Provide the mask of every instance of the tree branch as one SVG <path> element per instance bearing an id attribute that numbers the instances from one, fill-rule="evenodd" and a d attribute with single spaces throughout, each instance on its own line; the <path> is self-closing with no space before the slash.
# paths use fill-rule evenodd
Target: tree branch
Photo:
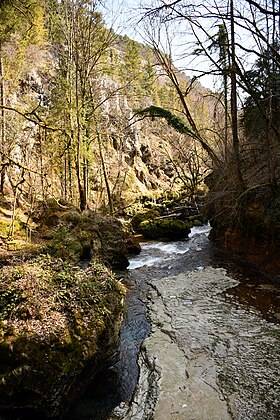
<path id="1" fill-rule="evenodd" d="M 264 8 L 258 3 L 253 0 L 247 0 L 248 3 L 253 6 L 257 8 L 260 12 L 265 14 L 268 15 L 276 16 L 280 16 L 280 12 L 278 12 L 270 10 Z"/>

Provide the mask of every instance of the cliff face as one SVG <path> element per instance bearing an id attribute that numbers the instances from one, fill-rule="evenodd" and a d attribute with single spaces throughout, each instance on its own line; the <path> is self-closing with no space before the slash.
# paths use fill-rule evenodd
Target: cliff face
<path id="1" fill-rule="evenodd" d="M 214 227 L 210 234 L 209 238 L 220 247 L 222 247 L 237 254 L 242 258 L 256 264 L 261 269 L 271 274 L 279 276 L 280 269 L 279 252 L 280 243 L 278 231 L 278 239 L 275 238 L 275 231 L 272 235 L 270 230 L 257 235 L 253 233 L 247 232 L 237 228 L 222 228 Z"/>
<path id="2" fill-rule="evenodd" d="M 181 107 L 169 82 L 147 47 L 137 44 L 134 52 L 139 58 L 139 68 L 133 68 L 128 55 L 131 40 L 120 41 L 117 37 L 112 46 L 104 52 L 104 57 L 86 81 L 92 90 L 91 97 L 88 90 L 82 91 L 82 80 L 77 79 L 77 89 L 81 89 L 75 97 L 75 62 L 60 63 L 56 45 L 45 45 L 40 53 L 38 46 L 30 45 L 21 53 L 24 66 L 15 74 L 13 81 L 5 79 L 5 103 L 10 109 L 5 111 L 6 128 L 5 194 L 13 195 L 16 185 L 20 185 L 17 200 L 29 201 L 54 196 L 78 204 L 82 187 L 91 209 L 96 210 L 107 206 L 109 191 L 116 210 L 131 204 L 140 196 L 156 197 L 166 191 L 176 192 L 187 182 L 184 176 L 189 173 L 190 157 L 198 152 L 193 140 L 176 132 L 163 121 L 136 118 L 135 109 L 155 105 L 175 109 Z M 183 90 L 188 90 L 188 105 L 200 127 L 205 128 L 213 118 L 214 108 L 207 91 L 198 83 L 190 88 L 191 79 L 177 71 Z M 12 74 L 12 64 L 8 58 L 12 49 L 17 45 L 17 40 L 10 40 L 5 46 L 5 68 Z M 68 47 L 62 44 L 64 54 Z"/>

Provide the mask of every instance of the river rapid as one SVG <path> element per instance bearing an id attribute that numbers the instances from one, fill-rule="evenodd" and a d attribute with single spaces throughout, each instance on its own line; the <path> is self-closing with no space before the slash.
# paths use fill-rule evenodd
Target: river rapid
<path id="1" fill-rule="evenodd" d="M 264 275 L 251 265 L 217 248 L 208 240 L 209 226 L 193 228 L 187 240 L 172 242 L 147 241 L 142 243 L 142 252 L 130 260 L 129 269 L 115 273 L 127 288 L 126 311 L 120 337 L 120 346 L 111 365 L 97 377 L 95 381 L 72 408 L 64 420 L 252 420 L 280 420 L 280 291 L 279 280 Z M 38 420 L 34 413 L 5 416 L 5 420 Z"/>

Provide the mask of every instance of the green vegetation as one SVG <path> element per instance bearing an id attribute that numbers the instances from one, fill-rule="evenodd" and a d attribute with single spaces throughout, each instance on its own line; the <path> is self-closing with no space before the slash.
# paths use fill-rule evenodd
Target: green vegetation
<path id="1" fill-rule="evenodd" d="M 136 109 L 135 111 L 136 115 L 142 116 L 141 115 L 147 116 L 153 118 L 164 118 L 170 126 L 171 126 L 180 133 L 189 135 L 190 136 L 196 138 L 196 134 L 191 130 L 181 118 L 170 112 L 170 111 L 157 106 L 150 106 L 150 107 L 143 109 Z"/>
<path id="2" fill-rule="evenodd" d="M 148 239 L 171 240 L 177 240 L 186 238 L 190 230 L 191 224 L 178 220 L 162 219 L 157 220 L 146 220 L 140 223 L 138 230 L 144 237 Z"/>
<path id="3" fill-rule="evenodd" d="M 19 266 L 2 268 L 2 280 L 0 286 L 0 350 L 1 360 L 8 360 L 4 369 L 0 368 L 0 378 L 1 404 L 17 404 L 23 387 L 28 394 L 24 403 L 49 415 L 57 415 L 70 403 L 69 399 L 77 386 L 77 379 L 83 371 L 83 367 L 94 357 L 99 349 L 107 358 L 115 348 L 108 349 L 108 342 L 116 345 L 123 308 L 124 289 L 107 268 L 93 260 L 86 270 L 71 266 L 67 262 L 45 255 Z M 99 346 L 107 345 L 106 351 Z M 89 369 L 86 374 L 91 376 Z M 36 392 L 36 399 L 32 398 Z"/>

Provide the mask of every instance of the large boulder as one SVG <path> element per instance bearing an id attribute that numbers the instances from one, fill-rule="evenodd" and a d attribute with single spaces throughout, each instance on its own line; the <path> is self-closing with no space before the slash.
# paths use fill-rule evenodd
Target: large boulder
<path id="1" fill-rule="evenodd" d="M 190 231 L 190 225 L 182 221 L 174 219 L 154 219 L 148 220 L 142 222 L 137 230 L 147 239 L 168 240 L 177 240 L 186 238 Z"/>
<path id="2" fill-rule="evenodd" d="M 102 261 L 106 265 L 112 268 L 125 269 L 129 264 L 127 256 L 132 251 L 128 247 L 127 237 L 129 236 L 120 220 L 112 216 L 99 214 L 89 210 L 81 212 L 76 208 L 71 205 L 50 201 L 45 204 L 37 213 L 34 218 L 38 223 L 38 236 L 50 241 L 49 248 L 49 252 L 56 257 L 76 263 L 82 260 L 89 260 L 93 257 L 97 258 Z"/>

